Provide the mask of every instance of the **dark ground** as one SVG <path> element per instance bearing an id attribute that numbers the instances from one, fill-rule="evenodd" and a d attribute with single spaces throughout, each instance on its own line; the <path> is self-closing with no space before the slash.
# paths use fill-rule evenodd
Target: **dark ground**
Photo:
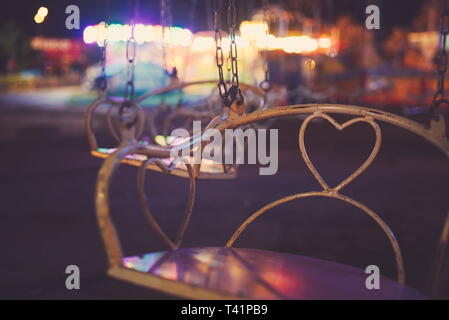
<path id="1" fill-rule="evenodd" d="M 102 161 L 90 156 L 83 130 L 82 112 L 42 112 L 2 111 L 0 118 L 0 192 L 2 205 L 0 211 L 0 298 L 125 299 L 168 298 L 157 293 L 108 278 L 105 274 L 106 261 L 95 218 L 93 195 L 96 175 Z M 370 169 L 341 192 L 363 203 L 379 214 L 395 232 L 403 251 L 409 286 L 424 288 L 443 221 L 448 209 L 447 189 L 449 182 L 448 160 L 437 150 L 419 137 L 388 125 L 383 125 L 383 145 L 380 153 Z M 238 241 L 237 246 L 259 248 L 301 254 L 346 263 L 363 268 L 371 264 L 379 265 L 381 272 L 392 278 L 396 277 L 393 255 L 385 236 L 377 225 L 360 211 L 335 200 L 308 199 L 297 201 L 273 210 L 255 223 Z M 280 128 L 280 170 L 276 176 L 257 176 L 257 166 L 241 166 L 238 179 L 229 181 L 199 181 L 197 200 L 192 220 L 183 246 L 219 246 L 224 244 L 245 217 L 264 205 L 285 195 L 320 189 L 300 157 L 297 144 L 298 119 L 287 119 L 274 124 Z M 330 184 L 341 180 L 362 162 L 370 151 L 373 135 L 366 125 L 358 124 L 339 134 L 326 122 L 310 126 L 306 141 L 310 147 L 310 154 Z M 127 256 L 164 249 L 163 245 L 147 227 L 139 210 L 135 189 L 135 168 L 122 167 L 113 184 L 113 213 Z M 174 233 L 184 207 L 187 185 L 185 180 L 149 172 L 147 185 L 153 210 L 170 234 Z M 81 289 L 76 291 L 65 290 L 65 267 L 71 264 L 79 265 L 81 272 Z"/>

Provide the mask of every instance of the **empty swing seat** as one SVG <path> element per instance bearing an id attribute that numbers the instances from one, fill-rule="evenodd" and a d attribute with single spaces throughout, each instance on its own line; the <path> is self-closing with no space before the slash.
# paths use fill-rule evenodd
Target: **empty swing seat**
<path id="1" fill-rule="evenodd" d="M 98 146 L 93 127 L 93 116 L 96 110 L 103 104 L 110 105 L 110 108 L 120 106 L 124 99 L 113 97 L 100 97 L 93 102 L 88 108 L 86 113 L 85 126 L 92 156 L 105 159 L 114 152 L 117 148 L 106 148 Z M 145 121 L 145 115 L 142 108 L 138 104 L 147 99 L 153 96 L 164 94 L 175 90 L 179 90 L 190 86 L 215 84 L 216 80 L 205 80 L 207 81 L 183 82 L 179 82 L 173 83 L 165 87 L 148 92 L 135 99 L 134 105 L 138 111 L 138 121 L 139 133 L 137 138 L 142 134 Z M 233 166 L 224 167 L 221 163 L 203 158 L 199 171 L 195 177 L 198 179 L 234 179 L 237 175 L 237 168 Z M 129 165 L 136 166 L 140 166 L 147 159 L 145 156 L 137 155 L 128 155 L 122 162 Z M 189 177 L 188 171 L 183 163 L 178 163 L 174 169 L 169 174 L 185 178 Z M 241 86 L 243 90 L 251 92 L 254 96 L 265 97 L 265 93 L 260 88 L 242 83 Z M 157 171 L 161 171 L 157 165 L 150 163 L 147 167 L 148 170 Z M 170 159 L 162 159 L 167 166 L 171 163 Z M 213 119 L 213 113 L 209 116 Z M 115 130 L 110 128 L 111 133 Z M 185 115 L 187 118 L 191 115 Z M 159 146 L 156 142 L 155 146 Z M 113 115 L 111 113 L 108 117 Z"/>
<path id="2" fill-rule="evenodd" d="M 123 267 L 110 273 L 114 277 L 127 280 L 134 278 L 137 282 L 150 288 L 190 298 L 247 299 L 265 300 L 282 299 L 308 300 L 323 299 L 425 299 L 418 291 L 400 284 L 380 275 L 380 289 L 368 290 L 365 283 L 368 276 L 363 270 L 354 267 L 308 257 L 283 253 L 252 249 L 213 247 L 202 248 L 180 249 L 170 251 L 146 254 L 141 256 L 123 258 Z M 135 276 L 130 276 L 128 272 L 134 272 Z M 148 274 L 155 278 L 147 278 Z M 147 281 L 140 281 L 141 277 Z"/>
<path id="3" fill-rule="evenodd" d="M 391 229 L 381 216 L 364 204 L 342 193 L 343 189 L 370 167 L 381 149 L 382 133 L 378 122 L 382 121 L 408 130 L 426 139 L 449 156 L 449 142 L 446 138 L 443 115 L 431 120 L 429 127 L 408 119 L 379 110 L 352 106 L 322 104 L 280 107 L 275 110 L 262 110 L 242 116 L 216 126 L 219 131 L 235 128 L 258 121 L 284 116 L 310 114 L 301 123 L 298 137 L 299 151 L 308 169 L 321 188 L 319 190 L 290 194 L 267 204 L 247 217 L 235 231 L 224 247 L 179 248 L 192 212 L 195 192 L 195 179 L 191 179 L 187 208 L 176 241 L 171 241 L 158 224 L 145 201 L 144 184 L 139 180 L 139 198 L 145 215 L 155 233 L 170 246 L 171 250 L 128 257 L 123 255 L 120 241 L 110 214 L 109 189 L 111 178 L 121 162 L 136 153 L 157 159 L 156 150 L 146 150 L 135 144 L 121 146 L 119 150 L 106 159 L 99 173 L 96 191 L 96 212 L 109 263 L 108 274 L 112 277 L 179 297 L 194 299 L 299 299 L 304 300 L 321 299 L 386 299 L 391 300 L 408 299 L 427 299 L 423 294 L 405 285 L 406 281 L 404 261 L 398 240 Z M 250 224 L 275 207 L 306 198 L 325 198 L 349 204 L 372 219 L 387 237 L 394 255 L 397 272 L 397 280 L 392 280 L 379 274 L 379 289 L 369 289 L 372 274 L 355 267 L 304 256 L 253 249 L 232 248 L 234 244 Z M 363 123 L 371 127 L 375 138 L 369 156 L 358 168 L 337 185 L 330 186 L 319 172 L 308 155 L 304 137 L 310 123 L 316 119 L 325 120 L 341 132 L 355 123 Z M 449 235 L 449 214 L 443 226 L 431 277 L 432 297 L 437 297 Z M 342 123 L 336 121 L 330 114 L 338 114 L 352 116 L 350 120 Z"/>
<path id="4" fill-rule="evenodd" d="M 202 159 L 199 174 L 195 177 L 198 179 L 232 179 L 237 177 L 237 171 L 236 167 L 230 167 L 225 170 L 222 164 L 209 159 Z M 122 163 L 133 166 L 140 167 L 147 159 L 146 155 L 134 154 L 129 154 L 122 161 Z M 189 174 L 184 162 L 178 162 L 173 169 L 168 173 L 172 175 L 184 178 L 189 178 Z M 118 149 L 115 148 L 99 148 L 90 152 L 92 156 L 105 159 Z M 161 172 L 162 171 L 154 162 L 147 165 L 148 170 Z M 167 166 L 171 165 L 171 160 L 167 158 L 165 159 L 161 159 L 163 163 Z M 185 160 L 191 160 L 189 156 Z"/>

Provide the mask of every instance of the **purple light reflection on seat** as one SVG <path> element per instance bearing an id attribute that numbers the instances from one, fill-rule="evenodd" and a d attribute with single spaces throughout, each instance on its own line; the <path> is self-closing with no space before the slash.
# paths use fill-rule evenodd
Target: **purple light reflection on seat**
<path id="1" fill-rule="evenodd" d="M 132 257 L 124 258 L 124 267 L 143 272 L 150 272 L 154 275 L 171 280 L 175 280 L 219 292 L 252 299 L 423 299 L 424 297 L 415 290 L 401 285 L 385 277 L 381 277 L 380 284 L 380 290 L 368 290 L 365 286 L 365 281 L 368 275 L 361 269 L 332 262 L 296 255 L 251 249 L 205 248 L 194 248 L 190 249 L 179 249 L 171 251 L 147 254 L 141 257 Z"/>

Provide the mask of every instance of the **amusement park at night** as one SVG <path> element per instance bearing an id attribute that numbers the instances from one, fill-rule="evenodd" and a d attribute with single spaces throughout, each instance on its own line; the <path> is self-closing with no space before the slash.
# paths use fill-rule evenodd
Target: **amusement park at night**
<path id="1" fill-rule="evenodd" d="M 177 301 L 150 308 L 169 309 L 166 318 L 280 319 L 280 305 L 271 300 L 449 300 L 449 145 L 447 125 L 449 110 L 448 60 L 449 0 L 97 0 L 25 0 L 3 3 L 0 12 L 0 192 L 2 203 L 0 214 L 0 300 L 164 300 Z M 220 300 L 251 300 L 224 304 Z"/>

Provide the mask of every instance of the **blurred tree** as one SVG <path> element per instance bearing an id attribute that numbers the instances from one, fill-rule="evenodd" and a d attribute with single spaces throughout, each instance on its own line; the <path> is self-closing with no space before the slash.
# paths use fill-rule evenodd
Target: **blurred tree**
<path id="1" fill-rule="evenodd" d="M 10 72 L 20 70 L 34 65 L 36 61 L 36 57 L 29 44 L 29 37 L 27 37 L 18 23 L 12 20 L 9 20 L 0 25 L 0 67 L 3 72 L 5 71 Z"/>

